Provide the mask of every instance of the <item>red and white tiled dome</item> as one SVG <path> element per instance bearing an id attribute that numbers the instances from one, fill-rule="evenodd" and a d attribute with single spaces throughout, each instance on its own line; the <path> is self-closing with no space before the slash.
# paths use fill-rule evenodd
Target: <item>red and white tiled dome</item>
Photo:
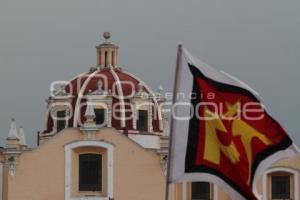
<path id="1" fill-rule="evenodd" d="M 39 137 L 46 137 L 57 133 L 57 128 L 57 111 L 65 110 L 67 114 L 65 128 L 78 127 L 83 127 L 86 120 L 87 105 L 90 103 L 95 106 L 100 105 L 106 108 L 106 113 L 107 127 L 112 127 L 126 133 L 157 135 L 161 135 L 164 130 L 164 118 L 161 107 L 164 100 L 161 95 L 153 93 L 149 87 L 140 79 L 117 66 L 117 46 L 108 42 L 109 36 L 106 32 L 104 36 L 106 40 L 103 44 L 97 46 L 98 60 L 97 66 L 90 69 L 89 72 L 81 74 L 72 80 L 66 83 L 59 91 L 53 92 L 48 101 L 48 108 L 46 130 Z M 136 119 L 137 112 L 141 109 L 147 110 L 147 130 L 138 130 Z"/>

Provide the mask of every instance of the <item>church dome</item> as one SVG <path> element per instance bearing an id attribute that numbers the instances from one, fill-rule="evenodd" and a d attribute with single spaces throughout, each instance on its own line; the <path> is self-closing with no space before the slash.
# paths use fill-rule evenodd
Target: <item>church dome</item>
<path id="1" fill-rule="evenodd" d="M 104 35 L 105 41 L 102 45 L 96 46 L 98 59 L 97 65 L 93 67 L 87 72 L 79 75 L 70 81 L 63 83 L 59 82 L 60 86 L 52 91 L 48 101 L 48 108 L 46 130 L 39 137 L 45 137 L 55 134 L 64 128 L 79 127 L 84 127 L 87 120 L 88 110 L 88 106 L 92 107 L 91 115 L 94 116 L 94 120 L 97 128 L 106 127 L 112 127 L 125 133 L 144 134 L 162 134 L 164 129 L 164 116 L 162 112 L 162 107 L 164 100 L 160 93 L 155 93 L 140 79 L 118 66 L 117 62 L 118 50 L 118 46 L 112 44 L 108 41 L 110 34 L 106 32 Z"/>

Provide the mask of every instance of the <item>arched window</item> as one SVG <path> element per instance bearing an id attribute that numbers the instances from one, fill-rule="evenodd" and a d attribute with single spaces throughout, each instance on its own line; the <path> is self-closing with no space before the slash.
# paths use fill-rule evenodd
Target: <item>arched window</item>
<path id="1" fill-rule="evenodd" d="M 263 176 L 262 185 L 263 198 L 261 198 L 265 200 L 270 199 L 289 199 L 298 200 L 299 198 L 299 172 L 295 169 L 294 169 L 287 167 L 275 167 L 266 171 Z"/>
<path id="2" fill-rule="evenodd" d="M 83 154 L 79 155 L 79 191 L 102 191 L 102 155 L 98 154 Z"/>
<path id="3" fill-rule="evenodd" d="M 114 197 L 113 192 L 113 171 L 114 167 L 113 160 L 113 152 L 114 146 L 111 144 L 103 141 L 89 140 L 81 140 L 79 141 L 71 142 L 64 147 L 65 151 L 65 200 L 77 200 L 81 199 L 98 200 L 107 200 Z"/>

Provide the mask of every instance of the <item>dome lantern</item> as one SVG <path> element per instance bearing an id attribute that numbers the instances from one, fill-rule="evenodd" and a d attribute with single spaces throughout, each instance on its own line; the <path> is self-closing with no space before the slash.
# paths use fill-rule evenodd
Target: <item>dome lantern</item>
<path id="1" fill-rule="evenodd" d="M 111 35 L 109 32 L 104 32 L 103 35 L 104 41 L 105 39 L 104 43 L 100 44 L 101 45 L 96 46 L 97 52 L 97 66 L 102 68 L 117 67 L 118 53 L 118 49 L 119 47 L 109 42 Z"/>

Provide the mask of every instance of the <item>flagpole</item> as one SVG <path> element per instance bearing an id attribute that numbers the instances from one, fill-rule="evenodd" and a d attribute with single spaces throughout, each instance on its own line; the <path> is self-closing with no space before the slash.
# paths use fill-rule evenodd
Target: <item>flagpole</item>
<path id="1" fill-rule="evenodd" d="M 167 166 L 166 183 L 165 200 L 169 200 L 169 190 L 170 186 L 169 181 L 170 172 L 171 164 L 170 166 L 171 154 L 173 138 L 172 137 L 174 120 L 173 119 L 172 114 L 171 112 L 170 129 L 169 140 L 168 155 Z M 181 61 L 182 45 L 181 43 L 178 44 L 177 55 L 176 64 L 175 75 L 173 92 L 172 105 L 174 105 L 176 101 L 176 93 L 178 90 L 178 84 L 177 82 L 179 74 L 179 70 Z"/>

